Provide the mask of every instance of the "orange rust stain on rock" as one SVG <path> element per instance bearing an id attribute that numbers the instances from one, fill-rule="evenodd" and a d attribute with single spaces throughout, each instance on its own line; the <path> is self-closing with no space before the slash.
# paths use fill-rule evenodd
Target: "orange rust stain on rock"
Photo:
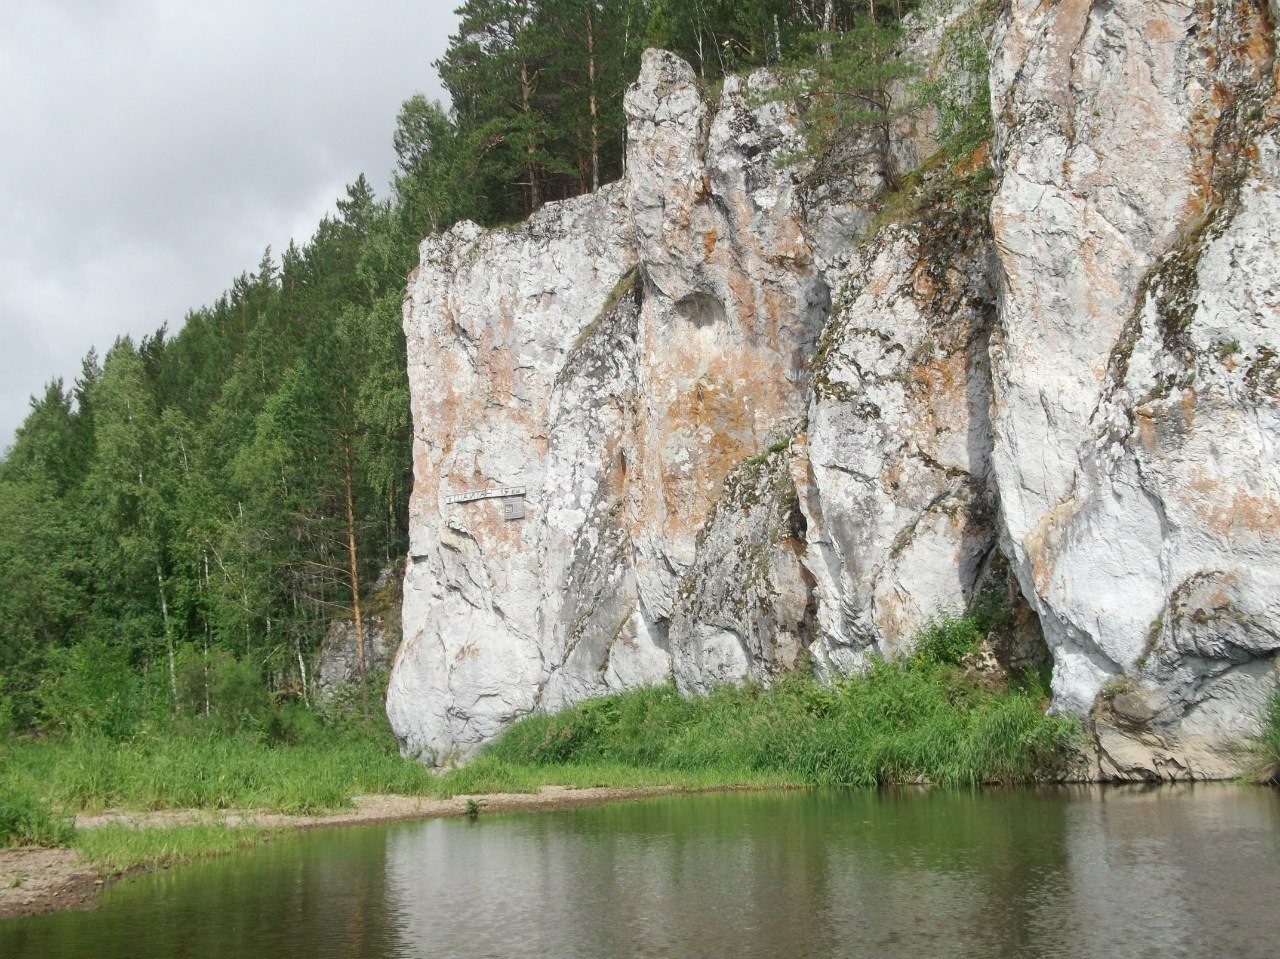
<path id="1" fill-rule="evenodd" d="M 618 436 L 609 436 L 606 441 L 604 460 L 606 468 L 601 480 L 601 494 L 606 499 L 613 500 L 620 496 L 626 488 L 628 475 L 626 452 L 621 446 Z"/>
<path id="2" fill-rule="evenodd" d="M 680 393 L 668 410 L 662 431 L 668 445 L 685 446 L 689 470 L 678 473 L 667 470 L 662 477 L 663 495 L 668 509 L 668 526 L 674 531 L 684 531 L 700 525 L 709 509 L 715 493 L 728 471 L 751 452 L 751 419 L 742 398 L 718 377 L 705 376 L 693 385 Z"/>
<path id="3" fill-rule="evenodd" d="M 1228 595 L 1225 591 L 1218 589 L 1207 600 L 1206 605 L 1212 608 L 1221 608 L 1229 606 L 1233 603 L 1232 597 Z"/>
<path id="4" fill-rule="evenodd" d="M 1250 24 L 1250 28 L 1244 39 L 1241 53 L 1260 70 L 1271 62 L 1275 52 L 1275 44 L 1267 27 L 1265 16 L 1248 0 L 1239 0 L 1236 5 L 1236 14 L 1237 22 Z"/>
<path id="5" fill-rule="evenodd" d="M 912 365 L 911 369 L 912 385 L 909 393 L 908 406 L 921 425 L 922 433 L 929 429 L 935 436 L 965 431 L 969 425 L 972 412 L 966 393 L 968 385 L 968 362 L 965 353 L 954 353 L 931 362 Z"/>
<path id="6" fill-rule="evenodd" d="M 499 311 L 494 322 L 485 326 L 480 339 L 480 362 L 488 380 L 486 393 L 490 396 L 507 396 L 515 391 L 514 357 L 512 353 L 510 343 L 514 322 L 510 311 L 504 308 Z"/>
<path id="7" fill-rule="evenodd" d="M 797 233 L 786 237 L 778 237 L 768 252 L 767 258 L 771 263 L 785 262 L 789 268 L 803 275 L 808 275 L 808 267 L 812 259 L 812 252 L 808 242 L 801 234 Z"/>
<path id="8" fill-rule="evenodd" d="M 1024 537 L 1024 544 L 1032 564 L 1032 577 L 1037 593 L 1042 596 L 1047 594 L 1056 568 L 1056 553 L 1061 541 L 1063 532 L 1076 508 L 1074 498 L 1059 503 L 1044 515 L 1036 526 Z"/>
<path id="9" fill-rule="evenodd" d="M 1230 537 L 1247 533 L 1273 534 L 1280 530 L 1280 503 L 1268 496 L 1258 496 L 1239 488 L 1231 488 L 1198 469 L 1193 471 L 1184 488 L 1176 495 L 1193 509 L 1210 530 L 1221 536 Z"/>
<path id="10" fill-rule="evenodd" d="M 929 401 L 926 408 L 931 414 L 962 411 L 964 407 L 963 396 L 967 386 L 968 372 L 967 357 L 962 353 L 953 353 L 931 361 L 913 364 L 911 371 L 913 379 L 922 385 Z M 948 405 L 944 407 L 939 405 L 938 400 L 944 400 Z"/>
<path id="11" fill-rule="evenodd" d="M 929 273 L 927 268 L 923 261 L 919 261 L 913 275 L 913 290 L 917 299 L 925 303 L 932 301 L 939 294 L 939 284 Z"/>
<path id="12" fill-rule="evenodd" d="M 956 165 L 957 171 L 961 176 L 966 176 L 991 165 L 991 155 L 989 142 L 984 142 L 976 147 L 972 152 L 958 161 Z"/>
<path id="13" fill-rule="evenodd" d="M 1149 18 L 1144 25 L 1144 32 L 1149 40 L 1156 43 L 1167 43 L 1177 39 L 1178 33 L 1173 24 L 1168 18 L 1162 15 L 1156 15 Z"/>
<path id="14" fill-rule="evenodd" d="M 896 588 L 875 598 L 875 621 L 888 646 L 886 653 L 891 654 L 897 651 L 908 630 L 907 625 L 909 621 L 899 592 Z"/>
<path id="15" fill-rule="evenodd" d="M 1155 421 L 1149 409 L 1139 409 L 1135 414 L 1138 431 L 1138 438 L 1143 448 L 1149 451 L 1154 451 L 1158 445 Z"/>
<path id="16" fill-rule="evenodd" d="M 1183 426 L 1188 430 L 1194 425 L 1196 409 L 1198 400 L 1198 394 L 1194 388 L 1188 388 L 1182 394 L 1179 400 L 1179 409 L 1181 414 Z"/>
<path id="17" fill-rule="evenodd" d="M 703 248 L 705 256 L 711 256 L 714 251 L 719 238 L 718 232 L 716 228 L 712 227 L 703 235 Z"/>
<path id="18" fill-rule="evenodd" d="M 894 274 L 890 271 L 877 271 L 865 288 L 862 295 L 874 297 L 878 299 L 883 298 L 889 290 L 891 285 L 895 280 Z"/>
<path id="19" fill-rule="evenodd" d="M 731 304 L 726 304 L 726 310 L 731 322 L 736 318 L 738 324 L 750 340 L 759 335 L 755 284 L 747 277 L 736 271 L 730 271 L 725 278 L 731 300 Z"/>

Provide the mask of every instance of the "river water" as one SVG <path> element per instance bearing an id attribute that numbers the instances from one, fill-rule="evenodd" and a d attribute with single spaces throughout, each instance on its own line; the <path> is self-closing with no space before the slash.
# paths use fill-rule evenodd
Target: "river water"
<path id="1" fill-rule="evenodd" d="M 0 922 L 2 959 L 131 959 L 199 957 L 551 957 L 856 957 L 930 959 L 935 958 L 1280 957 L 1280 793 L 1260 787 L 1200 785 L 1152 788 L 1059 787 L 1038 790 L 739 793 L 657 798 L 536 814 L 511 814 L 312 832 L 240 855 L 142 877 L 106 890 L 96 910 Z"/>

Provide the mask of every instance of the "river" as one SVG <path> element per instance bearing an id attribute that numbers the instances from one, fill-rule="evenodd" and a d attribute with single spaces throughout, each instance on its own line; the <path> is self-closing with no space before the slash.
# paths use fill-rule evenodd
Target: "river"
<path id="1" fill-rule="evenodd" d="M 1280 956 L 1280 793 L 1257 786 L 1201 785 L 1176 787 L 1079 787 L 961 792 L 919 790 L 732 793 L 656 798 L 535 814 L 483 814 L 475 821 L 452 819 L 318 831 L 275 842 L 249 853 L 148 875 L 106 890 L 95 910 L 0 921 L 0 956 L 10 959 L 134 959 L 196 957 L 451 957 L 834 957 L 1108 958 Z"/>

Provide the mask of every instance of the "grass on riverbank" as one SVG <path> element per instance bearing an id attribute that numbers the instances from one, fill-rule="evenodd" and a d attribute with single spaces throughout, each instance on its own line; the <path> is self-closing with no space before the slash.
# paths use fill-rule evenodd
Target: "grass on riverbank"
<path id="1" fill-rule="evenodd" d="M 925 782 L 951 786 L 1030 781 L 1055 775 L 1070 756 L 1078 726 L 1071 720 L 1043 716 L 1044 690 L 1038 685 L 994 689 L 976 682 L 956 664 L 981 636 L 980 624 L 968 619 L 944 619 L 924 635 L 911 658 L 877 665 L 869 673 L 828 687 L 798 673 L 768 691 L 756 686 L 724 687 L 705 698 L 683 698 L 669 684 L 590 701 L 555 716 L 534 716 L 516 724 L 475 761 L 442 776 L 400 756 L 384 721 L 313 724 L 291 744 L 266 742 L 250 733 L 226 734 L 157 730 L 123 741 L 92 737 L 0 740 L 0 795 L 26 796 L 49 816 L 104 809 L 257 809 L 304 815 L 349 807 L 357 794 L 388 793 L 435 797 L 492 792 L 533 792 L 543 785 L 688 788 Z"/>
<path id="2" fill-rule="evenodd" d="M 355 795 L 388 793 L 446 799 L 461 794 L 500 792 L 535 792 L 543 785 L 706 788 L 727 784 L 721 771 L 713 769 L 664 770 L 605 761 L 540 764 L 485 757 L 443 775 L 400 756 L 393 746 L 335 735 L 330 741 L 268 748 L 249 737 L 188 736 L 165 740 L 149 738 L 122 743 L 95 739 L 15 741 L 0 745 L 0 787 L 28 797 L 30 804 L 71 814 L 104 810 L 247 809 L 307 815 L 349 808 Z M 759 773 L 728 784 L 760 786 L 792 784 L 790 777 Z"/>
<path id="3" fill-rule="evenodd" d="M 6 746 L 8 773 L 17 786 L 68 812 L 94 811 L 106 808 L 151 809 L 261 809 L 305 815 L 350 805 L 352 795 L 372 792 L 431 793 L 438 779 L 430 771 L 399 756 L 393 745 L 361 738 L 349 738 L 336 731 L 331 736 L 296 745 L 265 745 L 248 735 L 225 736 L 189 735 L 171 737 L 149 736 L 123 742 L 88 737 L 62 740 L 10 741 Z"/>
<path id="4" fill-rule="evenodd" d="M 70 844 L 79 850 L 84 859 L 102 872 L 119 873 L 139 868 L 161 868 L 208 857 L 224 855 L 261 845 L 280 830 L 251 825 L 195 824 L 144 829 L 125 825 L 111 824 L 88 829 L 77 830 Z"/>
<path id="5" fill-rule="evenodd" d="M 76 832 L 70 822 L 53 814 L 47 803 L 28 791 L 16 788 L 8 783 L 0 781 L 0 847 L 11 846 L 45 846 L 52 847 L 69 845 Z"/>
<path id="6" fill-rule="evenodd" d="M 758 779 L 799 784 L 872 786 L 889 783 L 926 782 L 949 786 L 1026 782 L 1057 776 L 1072 756 L 1079 728 L 1075 720 L 1044 716 L 1045 693 L 1035 681 L 1023 688 L 991 689 L 971 681 L 955 664 L 969 645 L 971 625 L 960 619 L 939 624 L 911 659 L 877 664 L 867 673 L 827 687 L 799 674 L 766 691 L 758 687 L 725 687 L 704 698 L 683 698 L 671 687 L 657 687 L 587 702 L 557 715 L 531 717 L 514 726 L 483 754 L 488 761 L 521 764 L 593 766 L 602 763 L 667 772 L 697 771 L 725 782 Z"/>
<path id="7" fill-rule="evenodd" d="M 119 824 L 109 824 L 90 829 L 76 829 L 69 818 L 55 815 L 46 803 L 31 795 L 0 787 L 0 846 L 74 847 L 88 862 L 103 872 L 122 872 L 141 867 L 161 867 L 256 846 L 268 838 L 273 830 L 253 825 L 231 827 L 220 824 L 197 824 L 141 829 Z"/>
<path id="8" fill-rule="evenodd" d="M 1280 692 L 1271 698 L 1263 722 L 1262 731 L 1255 743 L 1254 747 L 1258 760 L 1258 767 L 1255 772 L 1258 780 L 1280 785 Z"/>

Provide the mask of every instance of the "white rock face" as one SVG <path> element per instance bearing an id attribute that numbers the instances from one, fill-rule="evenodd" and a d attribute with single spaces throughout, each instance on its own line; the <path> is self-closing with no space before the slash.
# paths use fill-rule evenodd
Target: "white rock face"
<path id="1" fill-rule="evenodd" d="M 817 664 L 838 676 L 866 667 L 869 656 L 895 655 L 938 611 L 963 609 L 971 600 L 995 543 L 995 498 L 988 481 L 990 447 L 988 337 L 995 313 L 989 282 L 992 247 L 982 210 L 937 209 L 927 212 L 921 225 L 889 227 L 868 244 L 852 265 L 845 297 L 824 333 L 820 354 L 815 362 L 808 430 L 807 480 L 800 500 L 808 522 L 805 564 L 816 581 L 819 639 L 812 651 Z"/>
<path id="2" fill-rule="evenodd" d="M 1280 562 L 1280 473 L 1276 458 L 1277 221 L 1275 136 L 1262 132 L 1274 92 L 1273 47 L 1262 12 L 1239 4 L 1042 3 L 1015 0 L 1001 26 L 992 81 L 1002 175 L 991 213 L 1001 268 L 999 335 L 992 349 L 995 403 L 993 460 L 1004 518 L 1004 545 L 1053 652 L 1055 708 L 1084 715 L 1106 681 L 1122 673 L 1137 674 L 1154 710 L 1152 735 L 1213 751 L 1254 732 L 1262 703 L 1276 682 L 1270 659 L 1280 647 L 1275 588 Z"/>
<path id="3" fill-rule="evenodd" d="M 405 582 L 405 637 L 390 683 L 387 713 L 408 751 L 436 761 L 466 754 L 520 715 L 673 676 L 668 630 L 681 580 L 696 559 L 696 538 L 730 469 L 788 433 L 804 413 L 803 374 L 828 308 L 828 288 L 815 269 L 790 169 L 777 160 L 801 146 L 793 115 L 782 104 L 749 105 L 748 92 L 766 78 L 727 81 L 714 121 L 687 63 L 652 50 L 625 104 L 629 119 L 628 177 L 593 196 L 547 206 L 520 228 L 486 232 L 467 222 L 426 242 L 405 306 L 416 436 L 410 567 Z M 474 490 L 524 486 L 525 519 L 505 522 L 496 498 L 450 505 L 448 497 Z"/>
<path id="4" fill-rule="evenodd" d="M 635 262 L 628 243 L 629 219 L 619 189 L 615 187 L 546 208 L 515 230 L 484 231 L 469 222 L 423 242 L 421 265 L 410 285 L 405 310 L 415 431 L 410 559 L 404 587 L 403 638 L 390 681 L 388 711 L 393 727 L 414 752 L 439 756 L 492 737 L 511 720 L 532 710 L 549 673 L 543 639 L 544 600 L 561 598 L 559 589 L 549 594 L 539 565 L 571 541 L 587 518 L 576 499 L 588 500 L 600 459 L 584 461 L 577 475 L 563 476 L 548 469 L 557 459 L 547 434 L 556 380 L 584 326 Z M 500 498 L 450 505 L 446 497 L 470 491 L 523 485 L 525 503 L 538 521 L 505 521 Z"/>
<path id="5" fill-rule="evenodd" d="M 404 307 L 416 430 L 411 555 L 405 586 L 403 643 L 392 675 L 387 711 L 407 751 L 438 763 L 469 754 L 518 716 L 669 678 L 687 693 L 749 678 L 767 683 L 802 663 L 837 676 L 904 649 L 930 619 L 1016 577 L 1018 659 L 1031 663 L 1040 627 L 1054 658 L 1054 708 L 1088 717 L 1095 732 L 1092 774 L 1113 779 L 1229 776 L 1275 685 L 1280 638 L 1280 151 L 1272 22 L 1261 4 L 1010 0 L 995 33 L 992 74 L 996 187 L 990 210 L 934 181 L 912 218 L 868 236 L 891 156 L 906 164 L 932 143 L 928 117 L 879 146 L 850 137 L 842 171 L 781 165 L 801 144 L 791 111 L 751 96 L 768 78 L 729 79 L 713 112 L 682 60 L 651 50 L 625 103 L 629 124 L 626 179 L 592 196 L 547 206 L 523 226 L 486 232 L 469 223 L 427 241 Z M 503 520 L 503 498 L 448 502 L 459 493 L 523 486 L 524 519 Z"/>

